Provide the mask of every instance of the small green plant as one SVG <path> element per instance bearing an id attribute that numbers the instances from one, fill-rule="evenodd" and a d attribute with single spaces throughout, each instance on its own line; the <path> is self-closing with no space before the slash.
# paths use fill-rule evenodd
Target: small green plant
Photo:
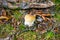
<path id="1" fill-rule="evenodd" d="M 19 29 L 22 30 L 26 29 L 25 28 L 25 27 L 22 23 L 20 26 L 19 24 Z"/>
<path id="2" fill-rule="evenodd" d="M 23 15 L 18 11 L 14 11 L 13 14 L 15 15 L 13 15 L 18 22 L 19 18 Z"/>
<path id="3" fill-rule="evenodd" d="M 54 33 L 51 31 L 47 32 L 45 35 L 45 39 L 48 40 L 54 37 Z"/>

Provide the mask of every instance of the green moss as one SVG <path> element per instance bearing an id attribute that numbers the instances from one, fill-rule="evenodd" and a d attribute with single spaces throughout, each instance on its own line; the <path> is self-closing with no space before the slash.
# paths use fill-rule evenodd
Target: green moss
<path id="1" fill-rule="evenodd" d="M 5 24 L 1 25 L 0 23 L 0 37 L 5 37 L 12 34 L 12 30 L 14 30 L 14 28 L 9 24 Z"/>
<path id="2" fill-rule="evenodd" d="M 54 37 L 54 33 L 51 31 L 47 32 L 45 35 L 45 39 L 48 40 Z"/>
<path id="3" fill-rule="evenodd" d="M 22 23 L 20 26 L 19 24 L 19 29 L 22 30 L 26 29 L 25 28 L 25 27 Z"/>
<path id="4" fill-rule="evenodd" d="M 20 40 L 22 36 L 23 40 L 36 40 L 36 32 L 30 31 L 26 32 L 25 32 L 21 34 L 20 35 L 18 38 L 19 39 L 20 37 Z"/>

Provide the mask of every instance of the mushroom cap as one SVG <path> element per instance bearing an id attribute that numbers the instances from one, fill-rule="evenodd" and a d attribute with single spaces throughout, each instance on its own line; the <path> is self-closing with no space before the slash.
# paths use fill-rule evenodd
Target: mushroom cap
<path id="1" fill-rule="evenodd" d="M 25 16 L 25 21 L 26 21 L 30 22 L 35 21 L 35 16 L 31 15 L 32 14 L 28 14 L 26 15 Z"/>
<path id="2" fill-rule="evenodd" d="M 26 14 L 24 18 L 25 21 L 24 24 L 30 27 L 33 26 L 35 20 L 35 16 L 30 14 Z"/>

